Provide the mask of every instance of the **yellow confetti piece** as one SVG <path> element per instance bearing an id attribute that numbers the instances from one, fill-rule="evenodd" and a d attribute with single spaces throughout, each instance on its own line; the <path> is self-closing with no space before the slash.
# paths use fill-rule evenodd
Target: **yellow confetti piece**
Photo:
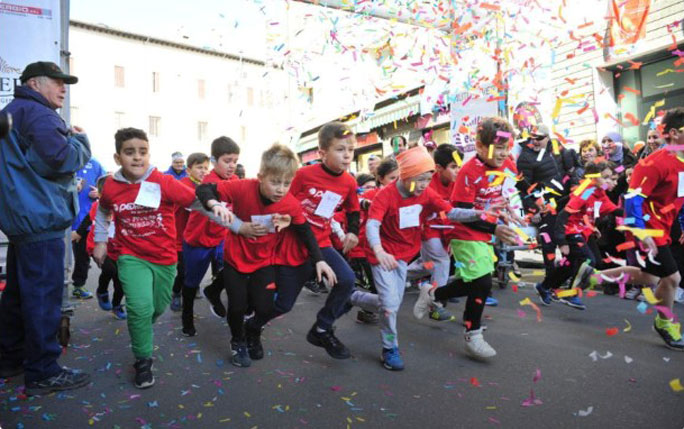
<path id="1" fill-rule="evenodd" d="M 523 230 L 516 226 L 517 227 L 513 227 L 514 231 L 520 236 L 523 241 L 530 241 L 530 238 Z"/>
<path id="2" fill-rule="evenodd" d="M 580 196 L 587 187 L 592 183 L 592 179 L 584 179 L 576 189 L 574 192 L 574 195 L 579 196 Z"/>
<path id="3" fill-rule="evenodd" d="M 585 174 L 584 177 L 587 178 L 597 178 L 601 177 L 601 173 L 592 173 L 590 174 Z"/>
<path id="4" fill-rule="evenodd" d="M 683 387 L 679 378 L 677 378 L 670 381 L 669 384 L 672 390 L 676 392 L 680 392 L 680 391 L 684 390 L 684 385 Z"/>
<path id="5" fill-rule="evenodd" d="M 553 154 L 555 155 L 559 155 L 560 153 L 558 142 L 554 139 L 553 141 L 552 139 L 552 146 Z"/>
<path id="6" fill-rule="evenodd" d="M 640 240 L 642 240 L 647 237 L 653 237 L 655 238 L 664 237 L 664 230 L 650 229 L 646 229 L 634 228 L 623 226 L 618 226 L 616 229 L 619 231 L 629 231 Z"/>
<path id="7" fill-rule="evenodd" d="M 116 329 L 115 331 L 115 335 L 119 335 L 120 329 Z"/>
<path id="8" fill-rule="evenodd" d="M 244 414 L 246 417 L 250 418 L 251 416 L 251 414 L 250 413 L 245 411 Z"/>
<path id="9" fill-rule="evenodd" d="M 556 292 L 556 294 L 558 298 L 562 298 L 566 297 L 575 296 L 578 294 L 576 289 L 567 289 L 569 290 L 564 290 Z"/>
<path id="10" fill-rule="evenodd" d="M 529 297 L 526 297 L 526 298 L 520 301 L 519 304 L 522 306 L 526 305 L 530 305 L 531 303 L 531 301 Z"/>
<path id="11" fill-rule="evenodd" d="M 520 280 L 520 278 L 515 275 L 511 270 L 508 274 L 511 280 L 513 280 L 515 282 L 519 282 Z"/>
<path id="12" fill-rule="evenodd" d="M 463 163 L 463 161 L 458 153 L 458 151 L 453 151 L 452 154 L 452 156 L 454 160 L 459 167 L 461 167 Z"/>
<path id="13" fill-rule="evenodd" d="M 409 188 L 410 192 L 414 192 L 415 188 L 415 182 L 411 182 L 410 189 Z"/>
<path id="14" fill-rule="evenodd" d="M 660 300 L 656 298 L 652 290 L 648 287 L 644 287 L 646 288 L 642 288 L 642 293 L 646 299 L 648 303 L 652 305 L 656 304 L 660 302 Z"/>
<path id="15" fill-rule="evenodd" d="M 627 325 L 623 330 L 623 332 L 630 332 L 632 328 L 631 323 L 626 319 L 624 320 Z"/>
<path id="16" fill-rule="evenodd" d="M 493 144 L 489 146 L 488 151 L 488 159 L 492 159 L 493 157 L 494 146 Z"/>
<path id="17" fill-rule="evenodd" d="M 227 422 L 231 421 L 231 418 L 226 418 L 219 420 L 220 423 Z"/>

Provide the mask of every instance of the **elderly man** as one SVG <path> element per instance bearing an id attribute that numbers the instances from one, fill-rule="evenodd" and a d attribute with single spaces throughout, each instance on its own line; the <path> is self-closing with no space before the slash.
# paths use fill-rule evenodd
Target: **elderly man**
<path id="1" fill-rule="evenodd" d="M 377 168 L 380 163 L 380 159 L 377 155 L 373 154 L 370 154 L 367 160 L 367 166 L 368 172 L 371 176 L 375 177 Z"/>
<path id="2" fill-rule="evenodd" d="M 88 139 L 80 128 L 69 129 L 55 110 L 63 106 L 67 84 L 75 84 L 78 78 L 63 73 L 55 63 L 37 62 L 27 65 L 20 78 L 22 85 L 15 88 L 14 99 L 0 114 L 11 114 L 14 123 L 11 132 L 0 143 L 0 227 L 10 240 L 7 259 L 7 285 L 0 298 L 0 379 L 24 374 L 27 395 L 33 395 L 77 388 L 89 383 L 90 375 L 62 367 L 56 362 L 62 350 L 57 341 L 64 282 L 65 234 L 78 211 L 75 173 L 87 163 L 91 155 Z"/>
<path id="3" fill-rule="evenodd" d="M 168 170 L 164 173 L 173 176 L 176 180 L 180 180 L 188 175 L 185 166 L 185 161 L 182 152 L 174 152 L 172 155 L 172 163 Z"/>

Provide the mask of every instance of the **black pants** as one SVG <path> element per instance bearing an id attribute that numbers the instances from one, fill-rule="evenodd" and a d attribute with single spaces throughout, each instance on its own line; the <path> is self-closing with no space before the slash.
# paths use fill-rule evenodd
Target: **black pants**
<path id="1" fill-rule="evenodd" d="M 252 273 L 240 273 L 227 263 L 223 270 L 224 285 L 228 295 L 228 311 L 227 317 L 232 337 L 232 342 L 240 342 L 245 341 L 244 317 L 249 308 L 255 311 L 255 317 L 263 320 L 268 318 L 273 312 L 275 287 L 275 269 L 271 266 L 262 268 Z"/>
<path id="2" fill-rule="evenodd" d="M 178 251 L 177 254 L 178 258 L 177 267 L 177 274 L 172 289 L 173 293 L 177 295 L 181 293 L 182 287 L 184 283 L 184 277 L 185 279 L 184 272 L 185 272 L 184 267 L 184 260 L 182 251 Z"/>
<path id="3" fill-rule="evenodd" d="M 556 265 L 549 271 L 547 271 L 546 277 L 542 283 L 542 287 L 547 290 L 560 287 L 565 281 L 574 276 L 582 263 L 589 259 L 594 267 L 596 263 L 593 253 L 580 233 L 566 236 L 570 250 L 569 254 L 566 258 L 566 263 Z"/>
<path id="4" fill-rule="evenodd" d="M 464 320 L 467 330 L 478 330 L 481 326 L 481 320 L 485 305 L 485 301 L 491 290 L 492 284 L 492 278 L 490 273 L 469 282 L 465 282 L 459 279 L 435 290 L 435 300 L 442 301 L 455 297 L 462 297 L 467 296 L 464 314 Z"/>
<path id="5" fill-rule="evenodd" d="M 550 272 L 554 267 L 554 259 L 549 257 L 550 254 L 555 254 L 556 245 L 553 240 L 555 225 L 557 215 L 548 213 L 541 216 L 541 222 L 538 230 L 539 234 L 546 233 L 550 240 L 547 244 L 546 239 L 542 238 L 539 241 L 541 244 L 542 253 L 545 267 L 545 273 L 548 278 Z"/>
<path id="6" fill-rule="evenodd" d="M 121 283 L 119 279 L 117 266 L 115 261 L 108 257 L 107 256 L 101 268 L 101 271 L 98 282 L 97 294 L 103 294 L 108 292 L 109 281 L 113 281 L 114 288 L 114 292 L 112 300 L 112 304 L 115 308 L 120 305 L 124 295 Z"/>
<path id="7" fill-rule="evenodd" d="M 78 242 L 72 242 L 72 246 L 74 257 L 74 267 L 72 275 L 72 281 L 74 286 L 80 287 L 85 285 L 86 283 L 90 266 L 90 260 L 86 250 L 86 237 L 82 237 Z"/>

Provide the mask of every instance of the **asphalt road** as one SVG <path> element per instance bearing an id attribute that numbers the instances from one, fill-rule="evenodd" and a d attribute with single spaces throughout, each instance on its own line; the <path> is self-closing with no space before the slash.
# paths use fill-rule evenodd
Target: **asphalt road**
<path id="1" fill-rule="evenodd" d="M 305 335 L 325 297 L 303 292 L 293 312 L 273 322 L 264 333 L 265 359 L 244 370 L 230 365 L 228 354 L 229 333 L 226 323 L 211 316 L 205 300 L 196 301 L 198 337 L 186 338 L 180 334 L 180 314 L 167 311 L 156 325 L 155 370 L 157 385 L 143 392 L 132 387 L 132 357 L 125 323 L 100 310 L 94 299 L 80 303 L 72 322 L 72 340 L 60 363 L 92 373 L 92 385 L 79 390 L 26 399 L 21 394 L 21 378 L 0 383 L 0 428 L 162 427 L 315 428 L 480 427 L 621 427 L 684 428 L 684 392 L 675 393 L 668 384 L 675 377 L 684 381 L 684 353 L 667 350 L 651 328 L 652 316 L 637 312 L 637 302 L 600 295 L 586 299 L 588 311 L 578 311 L 560 304 L 541 308 L 541 323 L 531 307 L 518 304 L 527 296 L 538 302 L 530 287 L 494 291 L 500 302 L 499 307 L 486 309 L 486 338 L 499 354 L 486 364 L 468 359 L 464 354 L 462 328 L 458 322 L 414 321 L 411 312 L 417 293 L 408 291 L 399 319 L 399 337 L 406 368 L 403 372 L 388 372 L 379 364 L 380 336 L 377 327 L 355 324 L 355 310 L 337 323 L 337 334 L 352 351 L 354 358 L 339 362 L 306 342 Z M 448 306 L 460 320 L 464 302 Z M 93 291 L 97 272 L 94 268 L 87 285 Z M 684 317 L 684 306 L 676 305 L 676 313 Z M 609 328 L 617 328 L 616 335 L 606 335 Z"/>

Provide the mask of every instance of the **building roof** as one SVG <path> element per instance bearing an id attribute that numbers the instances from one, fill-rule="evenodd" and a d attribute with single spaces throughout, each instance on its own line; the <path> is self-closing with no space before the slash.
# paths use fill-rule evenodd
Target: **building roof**
<path id="1" fill-rule="evenodd" d="M 224 52 L 194 46 L 154 37 L 111 28 L 102 24 L 98 25 L 74 20 L 69 20 L 72 27 L 93 31 L 144 42 L 198 53 L 222 58 L 235 61 L 266 67 L 268 65 L 264 61 Z M 268 67 L 279 68 L 276 66 L 268 66 Z"/>

